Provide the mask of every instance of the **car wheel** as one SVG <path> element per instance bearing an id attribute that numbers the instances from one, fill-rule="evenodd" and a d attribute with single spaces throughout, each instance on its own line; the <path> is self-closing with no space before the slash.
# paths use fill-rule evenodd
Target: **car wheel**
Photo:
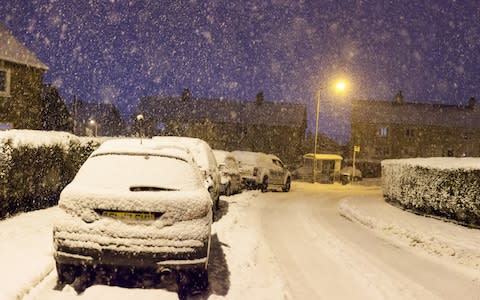
<path id="1" fill-rule="evenodd" d="M 289 192 L 291 185 L 291 180 L 289 176 L 286 181 L 284 186 L 282 187 L 282 191 L 285 192 Z"/>
<path id="2" fill-rule="evenodd" d="M 58 282 L 64 284 L 69 284 L 73 283 L 78 275 L 79 271 L 78 268 L 73 265 L 67 264 L 62 264 L 57 262 L 56 264 L 56 268 L 57 272 Z"/>
<path id="3" fill-rule="evenodd" d="M 225 194 L 226 196 L 230 196 L 232 193 L 231 189 L 231 185 L 232 184 L 228 183 L 225 189 Z"/>
<path id="4" fill-rule="evenodd" d="M 183 271 L 179 271 L 177 275 L 178 294 L 180 299 L 186 299 L 188 295 L 200 293 L 208 289 L 208 273 L 206 269 L 197 269 L 195 270 Z"/>
<path id="5" fill-rule="evenodd" d="M 261 186 L 261 192 L 267 192 L 268 186 L 268 177 L 265 176 L 263 179 Z"/>

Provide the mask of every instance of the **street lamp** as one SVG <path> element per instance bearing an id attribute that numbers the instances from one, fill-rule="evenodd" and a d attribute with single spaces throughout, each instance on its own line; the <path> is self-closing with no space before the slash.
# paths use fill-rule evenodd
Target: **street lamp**
<path id="1" fill-rule="evenodd" d="M 315 127 L 314 148 L 313 170 L 312 183 L 316 182 L 317 169 L 316 171 L 317 165 L 317 148 L 318 132 L 319 114 L 320 102 L 321 90 L 324 88 L 322 87 L 317 91 L 316 100 L 316 110 Z M 341 92 L 345 91 L 347 87 L 347 82 L 344 80 L 340 79 L 335 82 L 334 87 L 335 91 L 340 92 Z"/>
<path id="2" fill-rule="evenodd" d="M 94 136 L 97 137 L 98 124 L 97 123 L 95 120 L 92 119 L 89 121 L 90 125 L 94 126 Z"/>

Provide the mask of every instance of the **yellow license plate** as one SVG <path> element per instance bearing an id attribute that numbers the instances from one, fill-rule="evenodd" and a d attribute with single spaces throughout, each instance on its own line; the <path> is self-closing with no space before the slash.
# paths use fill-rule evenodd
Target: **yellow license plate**
<path id="1" fill-rule="evenodd" d="M 137 212 L 117 211 L 103 211 L 102 215 L 108 217 L 119 219 L 130 220 L 153 220 L 155 219 L 155 215 L 153 213 L 149 212 Z"/>

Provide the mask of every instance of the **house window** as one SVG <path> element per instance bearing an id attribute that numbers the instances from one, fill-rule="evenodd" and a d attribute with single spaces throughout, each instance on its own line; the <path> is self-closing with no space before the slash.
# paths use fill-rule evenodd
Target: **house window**
<path id="1" fill-rule="evenodd" d="M 10 96 L 10 71 L 6 69 L 0 69 L 0 96 Z"/>
<path id="2" fill-rule="evenodd" d="M 377 133 L 377 135 L 383 137 L 387 137 L 388 135 L 388 127 L 383 127 L 379 128 L 379 129 Z"/>
<path id="3" fill-rule="evenodd" d="M 407 129 L 406 132 L 406 136 L 409 137 L 413 137 L 414 135 L 414 129 Z"/>

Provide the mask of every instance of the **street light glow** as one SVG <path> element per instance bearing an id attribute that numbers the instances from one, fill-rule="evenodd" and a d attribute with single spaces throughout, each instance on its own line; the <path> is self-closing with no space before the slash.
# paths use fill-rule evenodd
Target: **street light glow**
<path id="1" fill-rule="evenodd" d="M 335 85 L 335 90 L 339 92 L 342 92 L 346 90 L 347 86 L 347 85 L 346 81 L 342 80 L 338 80 Z"/>

